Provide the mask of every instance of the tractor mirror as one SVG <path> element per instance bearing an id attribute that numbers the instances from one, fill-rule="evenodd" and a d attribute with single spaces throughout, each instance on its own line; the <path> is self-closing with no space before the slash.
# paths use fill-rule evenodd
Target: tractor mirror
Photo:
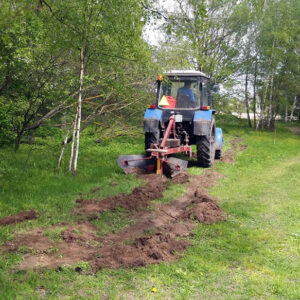
<path id="1" fill-rule="evenodd" d="M 218 91 L 219 93 L 220 88 L 218 84 L 213 85 L 213 89 L 212 87 L 213 92 L 217 93 Z"/>

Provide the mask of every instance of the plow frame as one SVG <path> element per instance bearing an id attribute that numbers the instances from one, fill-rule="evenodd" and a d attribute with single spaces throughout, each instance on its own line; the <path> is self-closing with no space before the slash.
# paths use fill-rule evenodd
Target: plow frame
<path id="1" fill-rule="evenodd" d="M 168 160 L 168 156 L 174 154 L 179 153 L 183 153 L 187 156 L 192 157 L 192 147 L 188 145 L 181 145 L 176 147 L 172 147 L 166 146 L 172 132 L 173 135 L 173 140 L 178 140 L 176 134 L 176 119 L 174 115 L 172 115 L 169 120 L 169 123 L 160 144 L 159 145 L 155 144 L 151 144 L 150 148 L 145 151 L 151 154 L 149 156 L 130 159 L 124 159 L 121 164 L 126 173 L 126 167 L 129 167 L 130 163 L 130 162 L 134 162 L 150 160 L 155 160 L 155 166 L 152 167 L 156 169 L 156 174 L 161 175 L 165 172 L 163 166 L 165 164 L 169 166 L 173 165 L 173 169 L 176 173 L 183 171 L 181 165 L 171 160 Z M 177 159 L 177 162 L 183 161 L 178 159 Z M 135 168 L 129 169 L 129 171 Z"/>

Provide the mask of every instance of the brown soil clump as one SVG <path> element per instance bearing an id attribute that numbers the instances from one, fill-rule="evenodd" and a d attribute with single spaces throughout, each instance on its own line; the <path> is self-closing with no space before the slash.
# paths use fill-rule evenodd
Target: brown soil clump
<path id="1" fill-rule="evenodd" d="M 170 234 L 158 232 L 158 233 L 151 235 L 147 235 L 136 238 L 132 244 L 119 244 L 108 247 L 103 247 L 101 250 L 101 256 L 99 259 L 95 259 L 91 264 L 93 268 L 97 270 L 106 267 L 114 268 L 125 267 L 134 267 L 143 266 L 160 262 L 170 262 L 176 260 L 179 256 L 179 252 L 182 252 L 187 246 L 187 241 L 173 239 Z"/>
<path id="2" fill-rule="evenodd" d="M 64 265 L 73 264 L 80 261 L 88 261 L 97 254 L 97 250 L 95 246 L 97 242 L 97 232 L 99 229 L 93 225 L 87 222 L 78 222 L 77 224 L 68 226 L 68 228 L 61 233 L 62 241 L 51 241 L 45 234 L 45 229 L 37 229 L 25 234 L 17 235 L 16 239 L 7 243 L 0 247 L 1 251 L 8 252 L 15 251 L 22 247 L 22 251 L 25 252 L 24 260 L 16 267 L 19 269 L 28 269 L 51 268 Z M 54 229 L 58 227 L 57 224 L 50 229 Z"/>
<path id="3" fill-rule="evenodd" d="M 183 217 L 194 219 L 201 223 L 207 224 L 211 224 L 215 223 L 219 221 L 223 221 L 226 219 L 224 214 L 217 202 L 217 199 L 207 194 L 205 190 L 201 188 L 197 188 L 194 194 L 194 198 L 192 201 L 193 207 L 189 209 L 184 212 Z"/>
<path id="4" fill-rule="evenodd" d="M 185 171 L 181 173 L 179 173 L 177 174 L 172 177 L 172 182 L 176 184 L 183 184 L 189 182 L 189 176 L 187 172 Z"/>
<path id="5" fill-rule="evenodd" d="M 212 224 L 218 222 L 216 221 L 221 221 L 225 219 L 221 210 L 219 206 L 216 204 L 208 202 L 203 202 L 205 203 L 199 203 L 197 204 L 191 209 L 187 212 L 187 216 L 191 218 L 195 218 L 198 222 L 208 224 Z"/>
<path id="6" fill-rule="evenodd" d="M 78 214 L 83 215 L 87 215 L 91 217 L 95 217 L 100 213 L 106 210 L 113 209 L 117 207 L 121 207 L 129 210 L 138 209 L 148 206 L 150 201 L 161 197 L 163 192 L 167 187 L 167 181 L 166 177 L 162 176 L 158 176 L 154 174 L 150 174 L 152 175 L 144 176 L 146 183 L 144 186 L 134 188 L 131 194 L 128 195 L 124 194 L 107 198 L 102 200 L 89 200 L 77 199 L 76 201 L 78 205 L 75 211 Z"/>
<path id="7" fill-rule="evenodd" d="M 44 253 L 30 254 L 26 254 L 23 261 L 17 266 L 17 269 L 22 270 L 28 270 L 32 269 L 37 270 L 43 268 L 53 268 L 66 265 L 71 265 L 77 263 L 81 261 L 89 261 L 93 257 L 97 255 L 97 252 L 95 248 L 91 246 L 87 246 L 79 245 L 76 243 L 68 244 L 61 242 L 56 242 L 54 247 L 48 248 Z"/>
<path id="8" fill-rule="evenodd" d="M 34 249 L 36 253 L 42 253 L 46 252 L 48 248 L 53 247 L 54 247 L 55 243 L 50 241 L 45 235 L 45 230 L 43 229 L 37 228 L 25 234 L 17 235 L 15 239 L 6 243 L 2 246 L 1 245 L 1 250 L 5 252 L 9 252 L 18 250 L 19 247 L 24 247 L 29 249 L 27 250 Z"/>
<path id="9" fill-rule="evenodd" d="M 99 228 L 92 224 L 87 222 L 81 221 L 80 221 L 76 224 L 71 226 L 67 229 L 61 232 L 61 238 L 67 243 L 78 242 L 76 243 L 82 244 L 86 244 L 90 242 L 90 241 L 97 240 L 97 236 L 96 234 L 98 230 L 99 232 Z"/>
<path id="10" fill-rule="evenodd" d="M 5 226 L 7 225 L 19 223 L 28 220 L 35 219 L 37 218 L 37 214 L 34 210 L 30 210 L 28 211 L 24 211 L 13 215 L 0 218 L 0 226 Z"/>

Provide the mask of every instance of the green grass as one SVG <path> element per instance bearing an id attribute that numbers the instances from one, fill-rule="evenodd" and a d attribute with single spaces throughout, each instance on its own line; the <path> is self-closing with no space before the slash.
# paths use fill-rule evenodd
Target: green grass
<path id="1" fill-rule="evenodd" d="M 63 227 L 58 227 L 47 229 L 45 232 L 45 236 L 49 238 L 47 239 L 54 241 L 58 241 L 62 240 L 61 237 L 62 230 L 63 231 L 67 229 L 67 226 L 61 226 Z"/>
<path id="2" fill-rule="evenodd" d="M 106 297 L 113 299 L 174 299 L 300 299 L 300 256 L 300 210 L 299 206 L 300 192 L 300 138 L 279 124 L 276 132 L 257 132 L 247 129 L 245 122 L 232 118 L 223 117 L 216 122 L 223 129 L 227 148 L 229 140 L 240 135 L 248 146 L 247 150 L 239 154 L 234 166 L 218 162 L 215 168 L 226 177 L 209 191 L 219 199 L 219 203 L 228 216 L 227 222 L 210 225 L 199 225 L 189 247 L 180 260 L 170 264 L 159 264 L 136 269 L 102 270 L 95 275 L 85 275 L 75 272 L 75 266 L 62 268 L 58 270 L 22 271 L 14 271 L 13 266 L 22 259 L 25 249 L 19 249 L 18 253 L 0 254 L 0 299 L 38 299 L 40 288 L 46 290 L 46 299 L 100 299 Z M 59 153 L 59 148 L 54 141 L 45 141 L 46 146 L 37 146 L 23 145 L 19 153 L 15 154 L 8 148 L 0 149 L 0 217 L 31 208 L 36 209 L 40 216 L 35 220 L 0 228 L 0 244 L 13 238 L 15 232 L 28 230 L 35 227 L 47 227 L 58 222 L 75 221 L 76 217 L 71 212 L 77 198 L 98 199 L 120 193 L 129 193 L 134 187 L 142 183 L 132 175 L 125 177 L 115 162 L 119 154 L 143 152 L 143 141 L 142 137 L 128 139 L 124 138 L 101 145 L 94 145 L 92 137 L 84 137 L 82 142 L 79 165 L 79 174 L 75 177 L 64 171 L 57 172 L 55 167 Z M 114 212 L 105 212 L 94 222 L 106 232 L 120 229 L 130 224 L 126 211 L 121 209 Z M 158 202 L 168 202 L 185 192 L 185 185 L 171 185 Z M 59 239 L 59 229 L 46 232 L 52 240 Z M 204 170 L 194 167 L 188 171 L 192 174 L 199 174 Z M 90 269 L 84 261 L 77 264 L 85 270 Z M 154 286 L 158 292 L 151 292 Z"/>
<path id="3" fill-rule="evenodd" d="M 185 193 L 187 189 L 186 188 L 186 184 L 169 184 L 167 189 L 163 192 L 163 196 L 160 198 L 154 200 L 153 202 L 160 203 L 169 203 L 173 201 L 176 197 Z"/>
<path id="4" fill-rule="evenodd" d="M 100 228 L 100 230 L 99 234 L 102 235 L 110 233 L 119 231 L 121 229 L 129 226 L 134 224 L 134 220 L 128 218 L 128 213 L 125 209 L 118 207 L 115 210 L 111 211 L 105 211 L 99 215 L 97 219 L 94 219 L 90 222 Z"/>

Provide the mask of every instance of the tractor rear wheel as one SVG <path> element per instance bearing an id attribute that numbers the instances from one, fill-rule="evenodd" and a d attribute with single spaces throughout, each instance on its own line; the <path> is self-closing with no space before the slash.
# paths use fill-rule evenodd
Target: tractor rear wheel
<path id="1" fill-rule="evenodd" d="M 213 165 L 215 157 L 215 124 L 213 119 L 212 121 L 211 128 L 209 136 L 208 135 L 202 136 L 198 136 L 196 140 L 197 154 L 197 159 L 200 166 L 205 168 L 210 167 Z"/>
<path id="2" fill-rule="evenodd" d="M 153 144 L 158 144 L 159 140 L 159 131 L 158 133 L 146 132 L 145 135 L 145 150 L 149 149 L 152 143 Z"/>

